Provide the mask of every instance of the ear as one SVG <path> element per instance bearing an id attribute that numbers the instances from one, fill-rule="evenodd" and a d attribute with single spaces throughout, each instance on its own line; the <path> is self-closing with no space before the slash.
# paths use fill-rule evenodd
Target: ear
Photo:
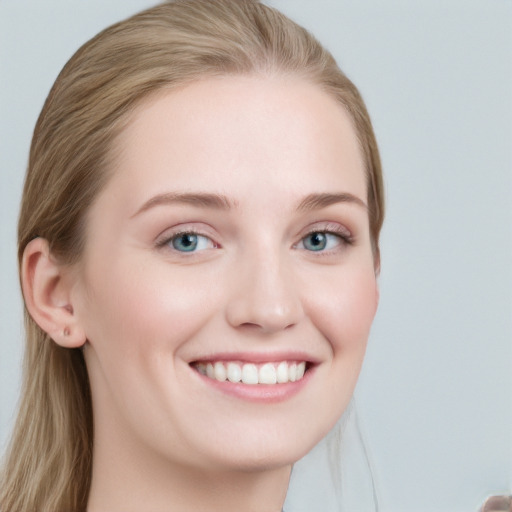
<path id="1" fill-rule="evenodd" d="M 82 346 L 86 340 L 85 334 L 76 317 L 71 300 L 71 292 L 74 281 L 70 269 L 58 263 L 50 253 L 48 242 L 41 238 L 37 238 L 28 243 L 24 251 L 21 268 L 22 289 L 27 309 L 34 321 L 58 344 L 67 348 L 74 348 Z"/>

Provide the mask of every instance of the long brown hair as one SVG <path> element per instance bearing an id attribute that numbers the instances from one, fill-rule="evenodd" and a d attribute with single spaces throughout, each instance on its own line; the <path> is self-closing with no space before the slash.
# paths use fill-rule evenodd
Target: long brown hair
<path id="1" fill-rule="evenodd" d="M 144 97 L 163 89 L 172 89 L 208 76 L 236 74 L 292 74 L 316 84 L 338 100 L 351 116 L 366 164 L 371 235 L 375 259 L 379 259 L 379 234 L 383 219 L 383 189 L 379 154 L 368 113 L 356 88 L 337 66 L 333 58 L 312 35 L 277 11 L 254 0 L 178 0 L 152 8 L 108 28 L 81 47 L 61 71 L 44 105 L 34 131 L 19 220 L 18 253 L 20 263 L 28 242 L 38 236 L 48 240 L 52 254 L 64 263 L 78 262 L 84 244 L 83 229 L 88 210 L 107 180 L 113 143 L 133 110 Z M 53 342 L 25 311 L 26 339 L 22 395 L 18 417 L 3 469 L 0 493 L 0 509 L 4 512 L 77 512 L 86 509 L 91 475 L 93 434 L 91 397 L 84 359 L 80 349 L 65 349 Z"/>

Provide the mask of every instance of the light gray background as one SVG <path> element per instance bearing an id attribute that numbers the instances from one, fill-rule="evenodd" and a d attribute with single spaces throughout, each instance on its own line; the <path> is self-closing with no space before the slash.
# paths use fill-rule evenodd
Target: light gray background
<path id="1" fill-rule="evenodd" d="M 381 302 L 357 394 L 359 409 L 373 463 L 382 512 L 475 512 L 487 494 L 512 491 L 512 4 L 511 0 L 273 0 L 273 4 L 313 31 L 362 91 L 374 121 L 386 174 L 388 209 L 382 244 Z M 15 225 L 32 128 L 46 95 L 60 68 L 80 44 L 107 25 L 154 3 L 146 0 L 0 0 L 0 444 L 6 442 L 18 391 L 21 350 L 21 301 L 17 283 Z"/>

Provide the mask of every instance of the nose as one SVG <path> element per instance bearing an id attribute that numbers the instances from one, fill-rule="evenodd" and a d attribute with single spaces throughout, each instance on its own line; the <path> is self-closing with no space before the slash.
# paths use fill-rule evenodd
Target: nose
<path id="1" fill-rule="evenodd" d="M 235 328 L 251 329 L 260 333 L 271 334 L 287 329 L 297 324 L 303 316 L 304 312 L 298 289 L 298 284 L 286 259 L 275 255 L 271 257 L 254 255 L 250 258 L 244 258 L 240 266 L 232 271 L 234 276 L 232 280 L 233 288 L 226 309 L 226 315 L 228 323 Z"/>

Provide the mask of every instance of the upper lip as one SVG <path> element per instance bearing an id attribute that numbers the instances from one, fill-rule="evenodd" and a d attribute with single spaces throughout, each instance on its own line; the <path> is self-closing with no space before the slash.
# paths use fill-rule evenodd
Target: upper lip
<path id="1" fill-rule="evenodd" d="M 318 364 L 320 359 L 307 353 L 294 350 L 288 351 L 262 352 L 218 352 L 211 354 L 207 354 L 194 358 L 189 363 L 224 361 L 239 361 L 245 363 L 265 363 L 285 361 L 295 361 L 297 362 L 304 361 L 311 364 Z"/>

